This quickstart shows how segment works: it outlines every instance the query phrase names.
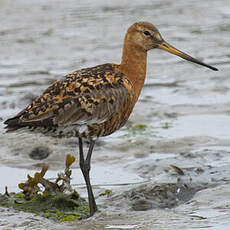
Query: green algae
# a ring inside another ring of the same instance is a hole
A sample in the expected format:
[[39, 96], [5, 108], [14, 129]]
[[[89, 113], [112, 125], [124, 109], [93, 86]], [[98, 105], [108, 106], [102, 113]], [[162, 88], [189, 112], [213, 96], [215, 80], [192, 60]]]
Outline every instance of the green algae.
[[135, 131], [145, 130], [147, 127], [147, 125], [143, 124], [136, 124], [132, 126], [132, 129]]
[[10, 193], [9, 196], [5, 195], [0, 195], [0, 206], [7, 207], [12, 207], [17, 210], [36, 214], [48, 218], [52, 218], [57, 220], [61, 222], [79, 220], [88, 216], [89, 210], [88, 203], [84, 200], [80, 198], [75, 198], [71, 195], [61, 194], [63, 195], [50, 195], [46, 197], [40, 194], [36, 196], [30, 200], [26, 200], [25, 195], [21, 192], [19, 193]]
[[169, 123], [167, 122], [165, 122], [162, 126], [163, 129], [168, 129], [169, 127]]
[[105, 191], [99, 194], [99, 196], [107, 196], [107, 197], [111, 196], [112, 192], [112, 190], [108, 189], [105, 190]]
[[132, 136], [141, 135], [145, 134], [147, 129], [147, 125], [143, 124], [134, 124], [134, 125], [127, 129], [128, 133], [127, 135], [128, 137]]
[[85, 218], [89, 215], [89, 208], [88, 204], [85, 200], [81, 198], [77, 191], [73, 189], [70, 183], [72, 171], [70, 170], [70, 166], [72, 165], [76, 158], [68, 154], [66, 157], [66, 167], [64, 173], [58, 173], [58, 176], [54, 182], [44, 178], [45, 174], [48, 169], [48, 166], [43, 166], [40, 172], [36, 172], [33, 176], [27, 175], [27, 181], [18, 185], [22, 192], [16, 193], [9, 193], [6, 187], [6, 193], [2, 195], [0, 193], [0, 206], [7, 207], [12, 207], [17, 210], [36, 214], [48, 218], [52, 218], [56, 220], [61, 222], [79, 220]]
[[153, 126], [140, 123], [135, 123], [137, 124], [134, 124], [130, 127], [126, 129], [126, 134], [124, 136], [129, 138], [130, 137], [136, 137], [143, 136], [156, 137], [156, 133]]

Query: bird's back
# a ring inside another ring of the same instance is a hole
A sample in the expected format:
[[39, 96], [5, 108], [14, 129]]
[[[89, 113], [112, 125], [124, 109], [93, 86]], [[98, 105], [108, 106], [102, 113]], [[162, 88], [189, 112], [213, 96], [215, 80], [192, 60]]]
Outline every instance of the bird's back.
[[128, 79], [119, 69], [119, 65], [111, 64], [105, 64], [76, 71], [53, 83], [41, 96], [37, 98], [28, 106], [14, 117], [5, 122], [7, 131], [11, 131], [25, 127], [54, 136], [79, 136], [89, 138], [108, 135], [124, 125], [130, 114], [135, 103], [132, 105], [134, 98], [132, 86]]

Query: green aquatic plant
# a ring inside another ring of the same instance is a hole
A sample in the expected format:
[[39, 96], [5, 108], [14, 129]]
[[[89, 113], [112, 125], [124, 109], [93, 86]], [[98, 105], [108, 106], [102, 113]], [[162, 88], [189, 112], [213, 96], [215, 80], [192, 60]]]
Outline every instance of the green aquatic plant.
[[145, 134], [147, 129], [147, 125], [143, 124], [138, 124], [140, 123], [136, 124], [135, 124], [128, 128], [127, 130], [128, 132], [126, 136], [131, 137], [129, 136], [143, 135]]
[[105, 190], [105, 191], [99, 194], [99, 196], [107, 196], [107, 197], [111, 196], [112, 192], [112, 190], [108, 189]]
[[153, 127], [150, 125], [143, 124], [139, 123], [135, 123], [137, 124], [134, 124], [130, 127], [125, 130], [126, 134], [123, 136], [128, 137], [145, 136], [154, 137], [156, 136], [156, 132], [155, 132]]
[[24, 195], [27, 200], [31, 200], [33, 198], [37, 195], [41, 193], [44, 195], [42, 196], [55, 195], [62, 194], [66, 192], [70, 192], [77, 193], [77, 192], [73, 190], [70, 184], [71, 178], [72, 170], [70, 170], [70, 166], [72, 165], [75, 160], [75, 157], [68, 154], [66, 157], [66, 165], [64, 173], [58, 173], [58, 176], [54, 182], [44, 178], [45, 175], [48, 169], [48, 166], [43, 166], [41, 172], [36, 172], [32, 178], [30, 175], [27, 175], [27, 182], [18, 184], [18, 187], [22, 190]]
[[88, 216], [89, 212], [88, 204], [85, 200], [81, 198], [77, 191], [73, 189], [70, 183], [71, 179], [72, 170], [70, 168], [75, 161], [75, 157], [68, 154], [66, 157], [65, 169], [64, 172], [59, 173], [55, 181], [51, 181], [45, 178], [44, 177], [48, 169], [48, 166], [43, 166], [40, 172], [36, 172], [33, 176], [27, 175], [27, 181], [23, 183], [18, 184], [18, 187], [23, 191], [19, 193], [9, 193], [6, 186], [5, 193], [6, 194], [0, 195], [0, 206], [8, 207], [12, 207], [18, 210], [37, 214], [48, 218], [52, 217], [61, 222], [65, 221], [69, 221], [78, 220]]
[[132, 126], [132, 130], [137, 131], [139, 131], [146, 130], [147, 126], [148, 125], [142, 124], [136, 124]]
[[165, 122], [162, 126], [163, 129], [168, 129], [169, 127], [169, 123], [167, 122]]

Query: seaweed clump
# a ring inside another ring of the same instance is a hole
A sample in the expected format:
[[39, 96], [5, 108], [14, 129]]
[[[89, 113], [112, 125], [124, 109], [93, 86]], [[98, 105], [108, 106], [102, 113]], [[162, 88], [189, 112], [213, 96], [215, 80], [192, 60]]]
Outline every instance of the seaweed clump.
[[73, 189], [70, 183], [72, 171], [70, 167], [73, 163], [75, 161], [75, 157], [68, 154], [66, 157], [66, 161], [65, 168], [64, 172], [58, 173], [58, 177], [56, 178], [54, 182], [44, 178], [49, 166], [43, 166], [40, 172], [36, 172], [33, 177], [27, 174], [27, 182], [18, 184], [18, 187], [23, 191], [19, 193], [8, 193], [7, 187], [4, 195], [0, 195], [0, 206], [8, 207], [12, 207], [18, 210], [37, 214], [48, 218], [52, 218], [57, 220], [61, 222], [68, 221], [79, 220], [83, 218], [88, 216], [89, 211], [88, 204], [85, 200], [81, 198], [77, 191]]

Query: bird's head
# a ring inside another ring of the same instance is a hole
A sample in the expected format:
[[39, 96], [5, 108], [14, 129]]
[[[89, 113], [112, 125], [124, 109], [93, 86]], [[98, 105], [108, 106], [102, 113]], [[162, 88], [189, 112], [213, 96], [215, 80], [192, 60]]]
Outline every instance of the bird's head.
[[191, 62], [193, 62], [203, 66], [205, 66], [213, 70], [218, 70], [217, 68], [213, 67], [202, 62], [196, 59], [177, 49], [169, 44], [163, 39], [161, 35], [157, 29], [153, 24], [146, 22], [137, 22], [130, 26], [126, 35], [126, 40], [131, 44], [147, 52], [147, 51], [152, 49], [157, 48], [164, 50], [180, 57]]

